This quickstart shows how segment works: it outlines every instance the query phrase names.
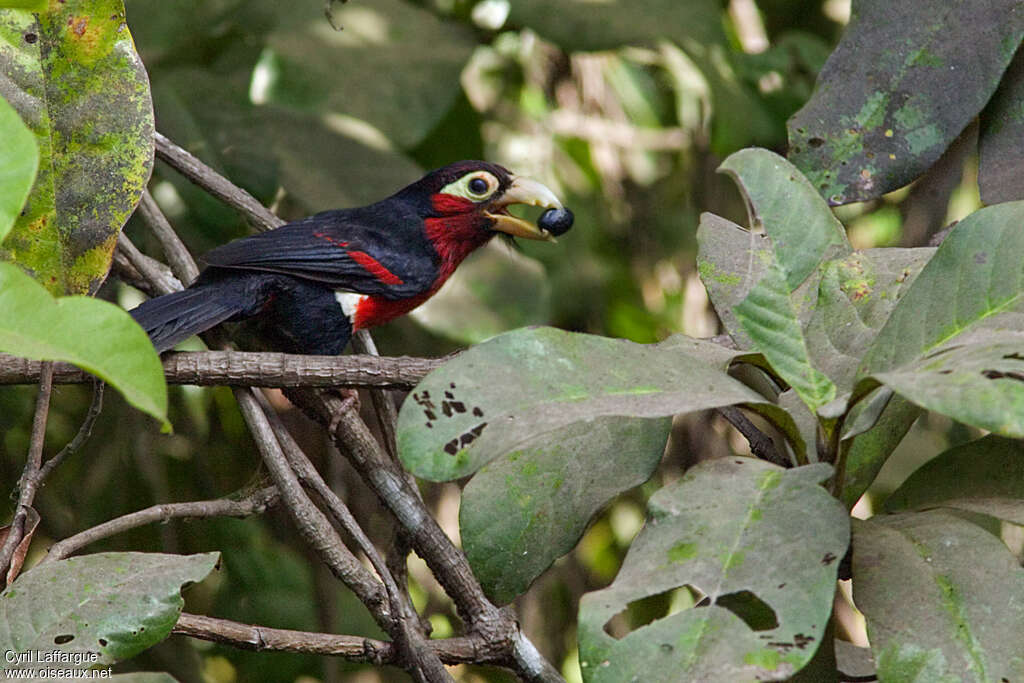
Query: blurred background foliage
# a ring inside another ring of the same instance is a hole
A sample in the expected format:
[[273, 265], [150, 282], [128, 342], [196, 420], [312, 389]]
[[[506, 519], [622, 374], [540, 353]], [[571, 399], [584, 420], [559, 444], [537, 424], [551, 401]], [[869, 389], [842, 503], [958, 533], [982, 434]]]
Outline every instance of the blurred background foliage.
[[[849, 0], [352, 0], [348, 2], [249, 0], [182, 0], [170, 6], [145, 0], [127, 1], [128, 21], [151, 79], [158, 128], [287, 218], [381, 199], [430, 169], [461, 158], [487, 158], [550, 184], [576, 213], [576, 227], [556, 245], [491, 246], [471, 258], [441, 294], [418, 312], [376, 333], [383, 354], [437, 356], [517, 326], [540, 323], [648, 343], [678, 332], [700, 337], [719, 332], [695, 268], [695, 231], [701, 210], [745, 222], [745, 209], [732, 181], [713, 172], [724, 155], [751, 144], [784, 151], [787, 119], [802, 105], [849, 15]], [[258, 459], [228, 390], [173, 387], [170, 396], [174, 435], [159, 435], [158, 426], [111, 393], [89, 445], [55, 473], [36, 501], [44, 521], [35, 548], [113, 517], [161, 502], [214, 498], [261, 482]], [[189, 611], [278, 627], [380, 636], [363, 607], [306, 552], [280, 513], [262, 519], [179, 522], [132, 531], [89, 550], [224, 551], [223, 572], [187, 593]], [[697, 415], [677, 420], [663, 466], [651, 482], [621, 497], [594, 523], [576, 550], [558, 563], [515, 603], [526, 632], [571, 681], [579, 679], [574, 624], [579, 595], [609, 584], [640, 525], [647, 495], [699, 459], [747, 449], [742, 439], [717, 417]], [[916, 184], [871, 202], [838, 208], [857, 248], [924, 244], [937, 229], [978, 207], [973, 146], [959, 142]], [[356, 667], [327, 658], [242, 652], [175, 637], [122, 668], [165, 669], [184, 681], [345, 681], [404, 680], [402, 672]], [[240, 217], [158, 163], [149, 187], [188, 245], [198, 254], [249, 231]], [[854, 513], [865, 516], [926, 457], [975, 436], [970, 430], [931, 415], [919, 421]], [[0, 390], [0, 479], [12, 490], [26, 453], [34, 387]], [[380, 543], [391, 533], [377, 502], [310, 427], [307, 448]], [[441, 637], [459, 629], [450, 604], [419, 559], [410, 560], [414, 597]], [[88, 387], [57, 387], [46, 442], [56, 447], [71, 439], [90, 402]], [[443, 526], [457, 538], [458, 489], [451, 484], [423, 486]], [[643, 603], [626, 617], [634, 628], [666, 613], [669, 597]], [[102, 294], [130, 308], [142, 296], [117, 282], [108, 282]], [[134, 217], [126, 229], [136, 244], [159, 258], [159, 247]], [[493, 670], [462, 667], [455, 674], [465, 680], [505, 680]], [[850, 637], [861, 627], [851, 612]]]

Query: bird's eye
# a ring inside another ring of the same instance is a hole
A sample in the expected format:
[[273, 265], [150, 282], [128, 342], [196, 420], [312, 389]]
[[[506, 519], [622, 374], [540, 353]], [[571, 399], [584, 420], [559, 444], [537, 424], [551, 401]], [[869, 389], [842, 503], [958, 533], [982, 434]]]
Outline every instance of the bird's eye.
[[468, 188], [472, 194], [480, 196], [486, 194], [489, 187], [489, 185], [485, 179], [481, 177], [473, 177], [468, 184]]

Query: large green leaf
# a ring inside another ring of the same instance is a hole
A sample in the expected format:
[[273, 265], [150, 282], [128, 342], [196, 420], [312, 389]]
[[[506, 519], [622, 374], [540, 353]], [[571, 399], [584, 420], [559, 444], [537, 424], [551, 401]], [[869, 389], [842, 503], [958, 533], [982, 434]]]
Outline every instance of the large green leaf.
[[[845, 509], [818, 484], [831, 472], [823, 463], [785, 471], [765, 462], [744, 458], [725, 458], [704, 462], [688, 471], [680, 481], [655, 493], [649, 504], [651, 518], [634, 541], [616, 579], [608, 588], [585, 595], [581, 601], [579, 634], [581, 667], [588, 682], [711, 680], [729, 681], [786, 680], [812, 658], [823, 638], [832, 607], [838, 564], [849, 543], [849, 524]], [[635, 601], [685, 586], [700, 606], [665, 616], [620, 638], [608, 633], [608, 622]]]
[[915, 683], [958, 683], [962, 681], [1024, 681], [1024, 571], [1009, 550], [997, 537], [956, 515], [939, 511], [877, 516], [854, 525], [853, 581], [855, 602], [867, 619], [868, 634], [877, 664], [879, 680]]
[[[164, 639], [177, 621], [183, 605], [180, 590], [183, 585], [199, 581], [206, 577], [218, 562], [218, 552], [187, 556], [139, 553], [101, 553], [45, 564], [24, 573], [0, 595], [0, 649], [9, 652], [25, 653], [31, 651], [59, 652], [64, 656], [86, 659], [79, 664], [63, 660], [60, 667], [82, 669], [97, 665], [108, 665], [131, 657]], [[15, 665], [6, 658], [0, 659], [0, 669], [36, 670], [54, 666], [38, 660]], [[99, 658], [84, 658], [85, 653], [95, 653]]]
[[1024, 436], [1024, 389], [1021, 345], [1024, 338], [1024, 246], [1024, 202], [1011, 202], [982, 209], [959, 223], [908, 289], [869, 348], [858, 371], [857, 395], [863, 395], [880, 381], [915, 403], [965, 422], [1009, 436]]
[[68, 361], [102, 378], [120, 391], [128, 402], [159, 420], [167, 427], [167, 395], [162, 365], [146, 334], [125, 311], [108, 302], [84, 296], [53, 298], [44, 288], [11, 264], [0, 264], [0, 351], [31, 359]]
[[34, 15], [22, 10], [0, 10], [0, 71], [7, 77], [0, 80], [0, 94], [12, 104], [35, 135], [40, 153], [39, 173], [25, 209], [0, 249], [0, 259], [17, 262], [54, 294], [94, 293], [107, 274], [119, 231], [137, 203], [153, 166], [153, 119], [148, 80], [124, 20], [124, 8], [121, 0], [69, 0], [54, 4], [49, 12]]
[[978, 184], [982, 201], [989, 205], [1007, 201], [1024, 200], [1024, 191], [1019, 180], [1024, 170], [1024, 50], [1019, 49], [1013, 61], [1003, 76], [1000, 86], [980, 115]]
[[401, 147], [410, 148], [421, 142], [453, 105], [461, 89], [459, 77], [476, 44], [470, 29], [458, 23], [442, 20], [430, 12], [399, 0], [382, 0], [372, 3], [352, 3], [333, 10], [334, 21], [344, 26], [344, 31], [334, 31], [317, 3], [280, 6], [289, 15], [282, 26], [271, 33], [263, 63], [268, 72], [264, 101], [319, 113], [341, 114], [365, 121]]
[[639, 420], [634, 418], [604, 417], [588, 422], [578, 422], [560, 431], [557, 443], [542, 434], [537, 445], [526, 442], [506, 457], [484, 466], [464, 489], [460, 510], [460, 528], [462, 543], [474, 573], [492, 599], [504, 604], [526, 590], [532, 581], [556, 559], [574, 548], [592, 516], [618, 494], [646, 481], [660, 462], [671, 426], [670, 418]]
[[427, 376], [407, 398], [400, 411], [398, 427], [399, 452], [404, 465], [418, 476], [433, 480], [449, 480], [468, 476], [489, 462], [514, 451], [527, 442], [538, 446], [544, 434], [552, 444], [558, 443], [560, 431], [572, 424], [606, 416], [658, 417], [728, 405], [751, 404], [773, 416], [793, 435], [792, 422], [779, 408], [728, 375], [708, 359], [717, 353], [726, 362], [738, 352], [679, 336], [658, 344], [646, 345], [547, 328], [535, 328], [509, 332], [470, 349]]
[[1024, 444], [1019, 440], [989, 435], [983, 438], [948, 450], [931, 460], [911, 475], [885, 502], [886, 509], [892, 511], [938, 507], [950, 507], [987, 515], [1024, 525]]
[[820, 73], [814, 96], [789, 122], [790, 156], [831, 203], [839, 204], [876, 198], [911, 181], [930, 167], [988, 101], [1024, 35], [1024, 9], [1018, 0], [977, 0], [973, 2], [861, 0], [852, 4], [852, 16], [840, 43]]
[[13, 226], [25, 203], [34, 180], [38, 166], [39, 154], [33, 135], [25, 126], [17, 112], [0, 96], [0, 138], [5, 142], [0, 149], [0, 244]]

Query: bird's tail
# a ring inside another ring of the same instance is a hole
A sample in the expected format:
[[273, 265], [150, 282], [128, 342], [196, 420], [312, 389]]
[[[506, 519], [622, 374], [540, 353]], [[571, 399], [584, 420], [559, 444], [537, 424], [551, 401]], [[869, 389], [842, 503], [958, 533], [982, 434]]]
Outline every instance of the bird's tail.
[[158, 353], [165, 351], [193, 335], [201, 333], [230, 318], [242, 313], [249, 307], [242, 297], [228, 295], [216, 284], [205, 285], [199, 284], [184, 290], [151, 299], [130, 311], [131, 315], [148, 334]]

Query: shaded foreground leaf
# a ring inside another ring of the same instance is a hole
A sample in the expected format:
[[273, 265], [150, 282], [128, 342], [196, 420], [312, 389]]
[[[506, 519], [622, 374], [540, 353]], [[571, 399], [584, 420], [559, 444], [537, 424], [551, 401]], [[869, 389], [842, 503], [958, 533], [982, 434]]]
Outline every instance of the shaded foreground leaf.
[[560, 442], [559, 430], [572, 424], [606, 416], [658, 417], [728, 405], [753, 404], [775, 421], [802, 448], [791, 419], [774, 404], [725, 373], [725, 366], [739, 353], [710, 343], [678, 336], [657, 344], [646, 345], [547, 328], [533, 328], [510, 332], [473, 347], [428, 375], [405, 401], [399, 414], [398, 441], [400, 456], [405, 466], [416, 475], [430, 480], [449, 480], [467, 476], [482, 466], [529, 443], [538, 448], [545, 433], [550, 444]]
[[1024, 200], [1024, 190], [1021, 186], [1020, 179], [1024, 173], [1024, 50], [1018, 49], [1013, 61], [1003, 76], [1000, 86], [980, 116], [978, 183], [982, 202], [987, 205], [1009, 201]]
[[1024, 7], [1016, 0], [981, 0], [964, 4], [945, 0], [919, 0], [909, 3], [894, 3], [883, 0], [863, 0], [853, 4], [851, 19], [839, 44], [822, 69], [812, 99], [789, 120], [790, 158], [833, 205], [875, 198], [906, 184], [929, 168], [989, 100], [1024, 34]]
[[162, 365], [147, 335], [124, 310], [108, 302], [84, 296], [54, 298], [40, 285], [12, 264], [0, 262], [0, 351], [35, 360], [58, 360], [72, 363], [112, 384], [131, 404], [159, 420], [167, 427], [167, 395]]
[[36, 15], [20, 10], [0, 10], [0, 74], [0, 94], [14, 106], [33, 131], [40, 151], [39, 173], [25, 209], [0, 250], [0, 259], [17, 262], [54, 294], [94, 293], [107, 274], [119, 231], [137, 203], [153, 165], [153, 116], [147, 76], [126, 25], [122, 0], [69, 0], [51, 5], [50, 11]]
[[890, 511], [908, 510], [942, 506], [960, 509], [988, 515], [1024, 526], [1024, 444], [1019, 440], [990, 435], [981, 439], [947, 450], [929, 461], [915, 472], [886, 500], [885, 508]]
[[901, 299], [867, 351], [858, 371], [855, 395], [862, 396], [880, 381], [916, 404], [962, 421], [1009, 436], [1024, 436], [1024, 356], [1020, 351], [1024, 338], [1024, 274], [1024, 202], [1010, 202], [978, 210], [956, 226]]
[[989, 681], [1024, 681], [1024, 571], [1006, 546], [999, 539], [978, 526], [944, 511], [877, 516], [854, 525], [853, 581], [855, 602], [867, 619], [868, 633], [877, 664], [879, 680], [932, 682]]
[[[183, 603], [180, 593], [181, 586], [204, 579], [216, 565], [219, 553], [209, 553], [187, 556], [141, 553], [100, 553], [48, 563], [22, 574], [0, 597], [0, 649], [9, 652], [58, 651], [69, 657], [96, 652], [98, 659], [86, 659], [76, 665], [71, 659], [60, 663], [63, 668], [88, 668], [93, 665], [105, 665], [129, 658], [164, 639], [178, 619]], [[37, 661], [20, 664], [20, 668], [33, 670], [51, 665]], [[5, 657], [0, 662], [0, 669], [19, 668]]]
[[672, 421], [668, 418], [646, 419], [604, 417], [588, 422], [577, 422], [560, 431], [557, 443], [543, 434], [537, 447], [527, 442], [506, 457], [484, 466], [464, 488], [460, 510], [460, 530], [463, 546], [476, 576], [492, 599], [504, 604], [526, 590], [533, 580], [577, 544], [592, 516], [617, 495], [648, 480], [662, 458]]
[[[784, 470], [759, 460], [731, 457], [708, 461], [689, 470], [679, 482], [659, 491], [649, 500], [650, 519], [633, 543], [616, 580], [608, 588], [584, 595], [580, 608], [580, 659], [586, 681], [785, 680], [809, 661], [819, 646], [831, 612], [838, 564], [849, 543], [849, 528], [845, 509], [818, 484], [829, 475], [830, 467], [823, 464]], [[608, 622], [635, 601], [685, 586], [701, 606], [668, 615], [619, 638], [609, 634]]]
[[2, 242], [14, 224], [24, 205], [34, 180], [38, 166], [39, 154], [33, 135], [25, 126], [17, 112], [0, 96], [0, 140], [4, 141], [0, 149], [0, 242]]

